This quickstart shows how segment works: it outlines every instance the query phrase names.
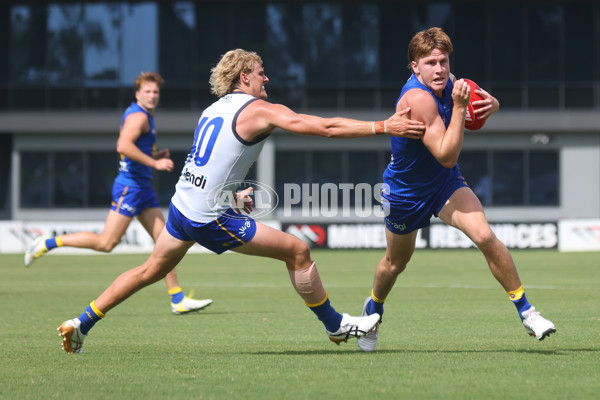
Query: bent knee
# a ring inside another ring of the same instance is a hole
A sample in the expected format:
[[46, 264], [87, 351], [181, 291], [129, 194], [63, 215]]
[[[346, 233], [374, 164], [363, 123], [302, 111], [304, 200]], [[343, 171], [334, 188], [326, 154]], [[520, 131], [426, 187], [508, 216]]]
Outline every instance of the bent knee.
[[108, 253], [112, 251], [117, 245], [120, 241], [108, 240], [102, 240], [97, 243], [95, 250]]
[[311, 262], [310, 246], [303, 241], [299, 240], [297, 244], [295, 244], [294, 249], [294, 264], [298, 266], [308, 266]]
[[406, 259], [396, 259], [392, 260], [390, 257], [386, 256], [380, 263], [382, 267], [386, 269], [390, 275], [396, 276], [403, 272], [406, 268], [409, 261], [410, 261], [410, 256]]
[[471, 238], [476, 245], [480, 248], [485, 248], [494, 245], [498, 239], [489, 227], [486, 229], [481, 229], [474, 233]]

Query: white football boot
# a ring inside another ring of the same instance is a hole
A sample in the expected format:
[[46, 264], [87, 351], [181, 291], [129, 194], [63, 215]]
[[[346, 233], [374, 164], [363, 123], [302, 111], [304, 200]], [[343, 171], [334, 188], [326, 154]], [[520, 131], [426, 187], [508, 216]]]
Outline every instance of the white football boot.
[[34, 260], [44, 255], [48, 250], [45, 244], [45, 242], [48, 238], [44, 236], [37, 236], [31, 243], [28, 247], [25, 253], [24, 260], [25, 267], [29, 267]]
[[[380, 319], [376, 324], [374, 329], [363, 336], [358, 338], [357, 341], [358, 345], [361, 350], [366, 352], [370, 352], [374, 351], [377, 343], [379, 330], [381, 321]], [[367, 306], [370, 300], [371, 300], [371, 296], [368, 296], [365, 300], [363, 306], [362, 312], [362, 316], [367, 316]]]
[[551, 334], [556, 332], [555, 325], [550, 321], [541, 316], [541, 315], [533, 306], [522, 313], [523, 320], [522, 322], [525, 329], [528, 334], [532, 336], [541, 341]]
[[338, 345], [342, 342], [346, 342], [349, 338], [354, 337], [358, 338], [363, 336], [374, 329], [379, 321], [380, 317], [379, 314], [373, 314], [369, 316], [354, 317], [347, 314], [343, 314], [339, 329], [335, 332], [331, 332], [326, 329], [326, 332], [330, 340]]
[[182, 301], [176, 304], [171, 302], [172, 312], [175, 314], [183, 314], [204, 309], [205, 308], [212, 304], [213, 300], [209, 299], [197, 300], [187, 296], [185, 296]]

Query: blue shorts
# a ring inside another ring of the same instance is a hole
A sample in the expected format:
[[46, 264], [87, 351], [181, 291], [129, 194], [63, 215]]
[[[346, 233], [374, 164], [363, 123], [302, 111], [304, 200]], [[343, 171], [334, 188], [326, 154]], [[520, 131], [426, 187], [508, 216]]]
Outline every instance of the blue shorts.
[[183, 241], [193, 241], [210, 250], [217, 254], [220, 254], [226, 251], [240, 246], [250, 241], [254, 236], [256, 232], [256, 222], [251, 217], [242, 217], [230, 208], [225, 213], [212, 222], [204, 223], [195, 222], [187, 218], [171, 203], [169, 207], [169, 212], [166, 225], [167, 231], [174, 237]]
[[160, 206], [156, 194], [151, 186], [145, 187], [126, 186], [116, 182], [114, 182], [112, 190], [112, 197], [111, 210], [118, 212], [118, 213], [132, 218], [140, 214], [145, 208], [159, 208]]
[[438, 216], [438, 214], [451, 196], [457, 189], [468, 186], [463, 177], [459, 175], [458, 176], [450, 178], [435, 192], [430, 196], [423, 198], [414, 198], [385, 195], [382, 199], [382, 206], [386, 215], [385, 222], [387, 229], [391, 232], [397, 234], [408, 234], [420, 228], [428, 227], [432, 216]]

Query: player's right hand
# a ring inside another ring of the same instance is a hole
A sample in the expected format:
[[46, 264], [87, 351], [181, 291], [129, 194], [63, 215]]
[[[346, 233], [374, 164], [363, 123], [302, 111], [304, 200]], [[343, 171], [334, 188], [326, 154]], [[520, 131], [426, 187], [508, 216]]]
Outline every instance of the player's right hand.
[[174, 164], [172, 160], [168, 158], [160, 158], [162, 159], [155, 160], [155, 169], [158, 170], [166, 171], [170, 172], [174, 169]]
[[466, 108], [470, 100], [470, 88], [467, 82], [463, 79], [455, 80], [454, 87], [452, 93], [452, 99], [455, 105], [462, 106]]

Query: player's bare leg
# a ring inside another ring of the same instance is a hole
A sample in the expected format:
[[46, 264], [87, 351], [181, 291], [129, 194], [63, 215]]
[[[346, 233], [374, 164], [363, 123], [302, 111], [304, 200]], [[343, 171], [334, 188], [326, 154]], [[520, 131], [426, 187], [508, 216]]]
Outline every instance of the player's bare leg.
[[160, 235], [150, 256], [143, 264], [120, 275], [95, 301], [96, 307], [104, 314], [139, 290], [164, 278], [181, 260], [194, 242], [180, 241], [169, 234], [165, 229]]
[[104, 228], [101, 234], [90, 232], [79, 232], [71, 234], [61, 235], [62, 245], [67, 247], [86, 248], [102, 252], [111, 252], [121, 240], [132, 220], [132, 218], [118, 213], [112, 210], [110, 210], [106, 219]]
[[364, 317], [353, 317], [347, 314], [340, 315], [330, 304], [328, 295], [324, 288], [315, 264], [311, 258], [308, 245], [292, 235], [279, 231], [256, 221], [257, 230], [254, 237], [247, 243], [233, 250], [238, 253], [273, 258], [285, 262], [290, 278], [295, 289], [309, 307], [325, 325], [325, 330], [331, 341], [337, 344], [350, 338], [363, 336], [374, 328], [379, 319], [379, 315]]
[[484, 255], [491, 271], [494, 276], [507, 292], [516, 290], [522, 285], [511, 255], [506, 247], [495, 235], [491, 229], [485, 216], [483, 208], [479, 200], [469, 188], [464, 187], [455, 191], [439, 214], [440, 219], [463, 232], [474, 242]]
[[545, 318], [528, 302], [512, 257], [504, 244], [495, 236], [488, 223], [484, 213], [482, 205], [470, 188], [463, 187], [454, 192], [439, 214], [440, 218], [445, 222], [461, 230], [474, 242], [484, 255], [491, 271], [494, 276], [503, 287], [516, 307], [526, 332], [540, 341], [556, 331], [554, 324]]
[[[386, 254], [377, 265], [371, 295], [364, 300], [362, 312], [363, 316], [375, 314], [382, 316], [384, 311], [383, 304], [394, 285], [399, 274], [404, 271], [414, 252], [416, 239], [418, 231], [414, 231], [405, 235], [399, 235], [385, 229], [387, 243]], [[360, 349], [367, 352], [371, 352], [375, 350], [379, 335], [381, 319], [373, 331], [362, 337], [357, 340]]]
[[[203, 309], [213, 303], [211, 299], [194, 299], [192, 291], [185, 297], [178, 281], [176, 269], [174, 268], [165, 276], [164, 280], [169, 294], [172, 300], [171, 302], [172, 312], [176, 314], [183, 314]], [[138, 216], [138, 219], [147, 232], [148, 232], [156, 243], [165, 225], [165, 220], [162, 211], [158, 208], [145, 208]]]

